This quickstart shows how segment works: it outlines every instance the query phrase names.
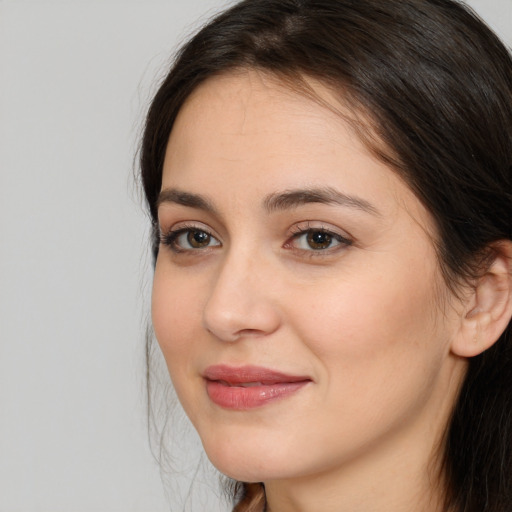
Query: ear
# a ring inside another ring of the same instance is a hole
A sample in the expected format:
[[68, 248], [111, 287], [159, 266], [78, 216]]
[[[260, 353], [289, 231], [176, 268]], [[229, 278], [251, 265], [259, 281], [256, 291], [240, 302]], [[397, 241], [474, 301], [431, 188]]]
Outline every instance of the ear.
[[492, 261], [483, 275], [479, 277], [466, 302], [459, 331], [452, 341], [451, 349], [454, 354], [463, 357], [473, 357], [483, 352], [495, 343], [509, 324], [512, 317], [512, 241], [505, 240], [494, 243], [490, 248], [493, 255]]

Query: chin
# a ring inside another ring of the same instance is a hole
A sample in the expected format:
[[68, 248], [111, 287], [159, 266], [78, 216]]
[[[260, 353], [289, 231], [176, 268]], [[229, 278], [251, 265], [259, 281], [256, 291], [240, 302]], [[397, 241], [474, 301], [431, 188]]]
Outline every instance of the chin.
[[265, 447], [253, 440], [253, 444], [247, 444], [251, 439], [247, 439], [242, 443], [238, 443], [229, 438], [222, 442], [211, 443], [207, 440], [203, 440], [203, 446], [210, 461], [221, 473], [232, 479], [245, 482], [259, 482], [292, 476], [284, 473], [290, 473], [290, 461], [292, 457], [282, 453], [276, 453], [276, 449], [272, 447]]

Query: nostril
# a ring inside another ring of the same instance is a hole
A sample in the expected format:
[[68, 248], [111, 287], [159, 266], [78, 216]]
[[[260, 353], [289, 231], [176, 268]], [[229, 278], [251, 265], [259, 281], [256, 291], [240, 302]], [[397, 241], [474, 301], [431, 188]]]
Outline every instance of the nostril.
[[243, 329], [236, 333], [237, 338], [262, 337], [269, 333], [262, 330], [256, 329]]
[[276, 310], [268, 304], [259, 303], [245, 309], [241, 308], [235, 309], [228, 314], [222, 314], [212, 308], [205, 309], [203, 316], [203, 324], [205, 329], [211, 334], [223, 341], [233, 342], [243, 338], [260, 338], [272, 333], [278, 328], [280, 321]]

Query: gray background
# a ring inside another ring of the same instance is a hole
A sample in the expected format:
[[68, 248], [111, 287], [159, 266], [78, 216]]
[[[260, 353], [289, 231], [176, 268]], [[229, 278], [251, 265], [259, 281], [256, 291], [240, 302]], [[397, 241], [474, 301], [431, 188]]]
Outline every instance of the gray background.
[[[150, 275], [146, 243], [146, 221], [131, 173], [144, 110], [155, 84], [173, 50], [199, 23], [228, 2], [216, 0], [156, 1], [116, 0], [0, 0], [0, 512], [155, 512], [180, 509], [172, 495], [168, 506], [156, 465], [149, 452], [144, 420], [143, 357], [143, 324], [149, 308]], [[474, 0], [469, 3], [512, 45], [512, 0]], [[208, 506], [191, 505], [193, 512], [217, 509], [211, 500]]]

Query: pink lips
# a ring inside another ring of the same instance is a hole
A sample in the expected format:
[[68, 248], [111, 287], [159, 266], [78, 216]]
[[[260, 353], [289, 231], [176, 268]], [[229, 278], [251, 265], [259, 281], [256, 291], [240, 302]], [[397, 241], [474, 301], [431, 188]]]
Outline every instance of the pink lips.
[[209, 366], [203, 374], [206, 383], [206, 390], [211, 401], [222, 408], [237, 410], [246, 410], [262, 406], [268, 403], [288, 396], [296, 392], [311, 381], [310, 377], [288, 375], [261, 367], [250, 366], [234, 367], [223, 365]]

